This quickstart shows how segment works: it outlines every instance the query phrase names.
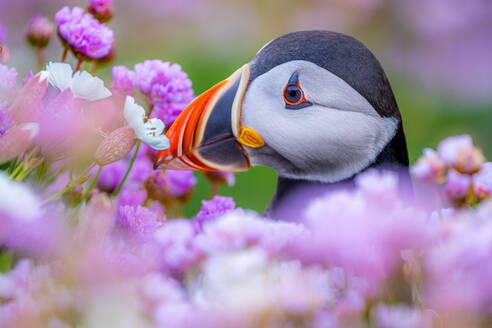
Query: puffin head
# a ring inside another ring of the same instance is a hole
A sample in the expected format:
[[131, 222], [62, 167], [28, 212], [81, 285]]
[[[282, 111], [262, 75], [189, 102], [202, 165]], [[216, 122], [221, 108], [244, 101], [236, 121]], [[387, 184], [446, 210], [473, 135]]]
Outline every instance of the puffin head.
[[252, 165], [260, 165], [272, 167], [280, 177], [328, 183], [346, 180], [377, 162], [386, 162], [407, 166], [408, 158], [399, 110], [387, 78], [377, 59], [363, 44], [351, 37], [339, 33], [324, 31], [301, 31], [282, 36], [265, 45], [250, 63], [246, 64], [228, 78], [214, 86], [196, 98], [181, 114], [167, 132], [172, 147], [157, 153], [156, 167], [175, 169], [189, 169], [207, 171], [245, 171]]

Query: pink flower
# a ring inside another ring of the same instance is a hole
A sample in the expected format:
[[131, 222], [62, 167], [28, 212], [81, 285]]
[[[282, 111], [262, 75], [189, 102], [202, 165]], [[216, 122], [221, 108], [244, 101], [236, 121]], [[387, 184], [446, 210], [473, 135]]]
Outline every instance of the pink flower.
[[451, 168], [448, 173], [447, 180], [443, 191], [446, 196], [452, 203], [456, 203], [464, 200], [470, 190], [472, 180], [470, 175], [466, 174], [462, 174]]
[[127, 205], [119, 207], [119, 213], [120, 223], [123, 228], [135, 234], [136, 237], [142, 240], [149, 238], [155, 231], [158, 228], [162, 225], [162, 221], [160, 219], [158, 214], [147, 208], [139, 205], [137, 206], [132, 206]]
[[9, 129], [5, 134], [0, 136], [0, 164], [11, 160], [17, 156], [21, 155], [25, 151], [34, 144], [34, 139], [38, 134], [40, 129], [38, 124], [34, 123], [23, 123], [15, 126]]
[[199, 225], [202, 226], [206, 222], [214, 219], [236, 208], [236, 205], [232, 197], [228, 197], [218, 196], [214, 196], [212, 199], [207, 201], [203, 200], [200, 210], [197, 214], [195, 218]]
[[429, 181], [440, 182], [444, 178], [443, 175], [446, 167], [440, 158], [438, 153], [433, 150], [429, 148], [423, 150], [424, 155], [419, 158], [417, 162], [412, 166], [411, 171], [412, 175], [419, 180], [422, 181], [431, 182]]
[[118, 89], [127, 94], [132, 95], [135, 81], [136, 73], [123, 66], [113, 66], [112, 71], [113, 87]]
[[440, 157], [443, 161], [446, 164], [460, 172], [467, 173], [473, 173], [479, 170], [480, 166], [485, 160], [484, 156], [481, 150], [473, 146], [472, 138], [468, 135], [462, 135], [460, 136], [450, 137], [440, 142], [438, 146], [438, 152]]
[[90, 0], [89, 2], [89, 6], [88, 11], [97, 19], [101, 22], [107, 22], [113, 17], [114, 13], [113, 3], [112, 0]]
[[484, 199], [492, 196], [492, 162], [483, 163], [479, 172], [473, 175], [473, 187], [475, 195], [479, 200]]
[[102, 24], [90, 14], [80, 14], [82, 9], [75, 7], [71, 12], [66, 6], [55, 15], [55, 20], [59, 26], [59, 34], [63, 39], [72, 49], [76, 55], [96, 59], [101, 58], [109, 54], [114, 41], [113, 32], [103, 24]]

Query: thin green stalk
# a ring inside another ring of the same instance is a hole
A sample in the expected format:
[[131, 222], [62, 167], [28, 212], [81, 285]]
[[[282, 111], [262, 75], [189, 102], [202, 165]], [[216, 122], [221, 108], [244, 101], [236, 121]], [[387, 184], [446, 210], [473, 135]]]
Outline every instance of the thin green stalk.
[[11, 174], [10, 177], [11, 179], [15, 178], [17, 174], [21, 171], [24, 165], [23, 161], [22, 163], [21, 161]]
[[24, 170], [15, 178], [17, 181], [21, 181], [25, 178], [35, 169], [43, 162], [43, 159], [41, 159], [34, 165], [30, 167], [27, 168], [29, 169]]
[[133, 156], [130, 162], [126, 172], [122, 180], [115, 190], [114, 189], [113, 196], [115, 197], [118, 195], [122, 188], [122, 187], [126, 180], [130, 172], [136, 158], [141, 142], [139, 139], [136, 144], [136, 148]]
[[102, 170], [102, 166], [99, 166], [98, 170], [95, 176], [92, 180], [90, 184], [84, 194], [82, 199], [81, 204], [85, 201], [86, 201], [90, 193], [94, 187], [97, 181]]

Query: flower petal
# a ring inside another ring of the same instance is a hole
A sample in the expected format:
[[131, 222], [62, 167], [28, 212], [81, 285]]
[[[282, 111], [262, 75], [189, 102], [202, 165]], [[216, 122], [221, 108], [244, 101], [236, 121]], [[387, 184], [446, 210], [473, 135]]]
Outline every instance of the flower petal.
[[92, 76], [91, 74], [86, 71], [79, 71], [74, 74], [71, 85], [71, 89], [74, 97], [84, 99], [90, 101], [95, 101], [103, 99], [111, 96], [111, 92], [104, 85], [103, 80], [96, 76]]
[[139, 105], [135, 103], [135, 99], [131, 96], [127, 96], [124, 107], [123, 115], [129, 126], [133, 128], [138, 138], [140, 134], [136, 132], [144, 130], [144, 122], [145, 112], [144, 108]]
[[[46, 70], [49, 75], [48, 80], [50, 85], [57, 88], [61, 91], [63, 91], [71, 86], [72, 78], [73, 71], [70, 65], [66, 63], [57, 63], [49, 62], [46, 67]], [[43, 72], [41, 76], [47, 75]]]
[[162, 135], [154, 136], [150, 136], [146, 135], [140, 138], [139, 139], [144, 143], [157, 150], [162, 150], [167, 149], [170, 147], [170, 143], [168, 138], [165, 135], [161, 134]]

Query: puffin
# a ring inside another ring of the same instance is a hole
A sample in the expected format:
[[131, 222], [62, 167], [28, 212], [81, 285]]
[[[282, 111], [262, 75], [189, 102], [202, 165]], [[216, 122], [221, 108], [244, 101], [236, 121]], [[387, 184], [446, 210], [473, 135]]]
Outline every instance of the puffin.
[[369, 49], [353, 37], [332, 31], [315, 30], [294, 32], [276, 38], [261, 48], [253, 59], [224, 80], [218, 83], [194, 99], [182, 112], [166, 132], [171, 148], [157, 152], [155, 160], [155, 168], [205, 171], [245, 171], [256, 165], [268, 166], [275, 170], [278, 176], [277, 189], [265, 213], [269, 217], [288, 220], [301, 216], [304, 206], [314, 197], [342, 186], [351, 187], [357, 174], [370, 169], [394, 170], [399, 176], [399, 181], [407, 186], [411, 184], [408, 171], [409, 160], [400, 111], [388, 79], [380, 63]]

